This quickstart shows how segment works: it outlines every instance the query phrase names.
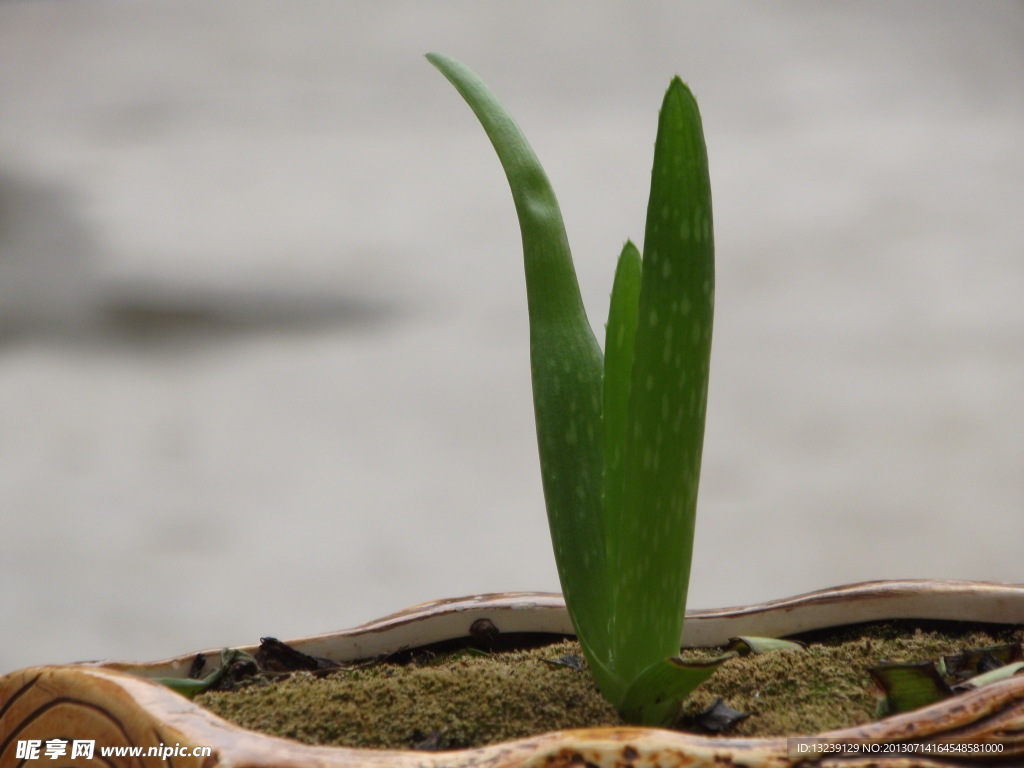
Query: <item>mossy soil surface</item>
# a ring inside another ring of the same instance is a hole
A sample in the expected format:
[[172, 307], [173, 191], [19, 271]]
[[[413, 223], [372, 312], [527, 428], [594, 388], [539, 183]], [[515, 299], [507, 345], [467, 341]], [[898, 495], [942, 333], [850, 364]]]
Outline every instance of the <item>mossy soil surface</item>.
[[[582, 656], [577, 642], [566, 640], [528, 650], [489, 653], [471, 649], [439, 653], [423, 652], [400, 664], [386, 661], [317, 673], [297, 672], [285, 675], [260, 675], [230, 691], [205, 692], [195, 700], [214, 713], [243, 727], [312, 744], [393, 749], [458, 749], [525, 737], [552, 730], [623, 725], [614, 710], [600, 695], [588, 671], [573, 666]], [[718, 698], [737, 712], [750, 713], [721, 735], [740, 737], [808, 734], [867, 723], [876, 719], [879, 696], [865, 668], [882, 662], [921, 662], [975, 648], [1023, 641], [1024, 629], [930, 623], [885, 622], [843, 629], [801, 638], [809, 643], [805, 651], [780, 651], [731, 659], [686, 701], [677, 729], [702, 733], [698, 715]], [[683, 654], [694, 659], [717, 651], [691, 650]]]

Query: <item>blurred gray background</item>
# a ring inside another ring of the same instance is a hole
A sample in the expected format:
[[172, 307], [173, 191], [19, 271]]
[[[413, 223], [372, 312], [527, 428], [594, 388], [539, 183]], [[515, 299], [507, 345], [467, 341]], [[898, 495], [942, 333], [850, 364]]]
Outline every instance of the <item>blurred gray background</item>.
[[0, 669], [101, 657], [146, 660], [203, 648], [342, 629], [420, 601], [485, 591], [558, 590], [536, 467], [518, 227], [502, 172], [471, 112], [421, 54], [436, 49], [466, 61], [501, 95], [530, 138], [559, 193], [592, 321], [602, 328], [615, 258], [625, 237], [641, 239], [658, 104], [673, 73], [690, 82], [702, 105], [714, 183], [718, 271], [716, 334], [691, 608], [742, 604], [875, 577], [937, 577], [1024, 581], [1024, 261], [1024, 5], [1020, 2], [500, 2], [0, 2]]

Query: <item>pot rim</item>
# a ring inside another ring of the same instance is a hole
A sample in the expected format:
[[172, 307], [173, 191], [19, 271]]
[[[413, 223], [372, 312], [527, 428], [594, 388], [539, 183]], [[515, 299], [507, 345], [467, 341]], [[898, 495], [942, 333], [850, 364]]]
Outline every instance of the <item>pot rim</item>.
[[[782, 637], [838, 626], [893, 619], [941, 620], [1024, 625], [1024, 584], [938, 579], [874, 580], [839, 586], [747, 606], [688, 610], [681, 640], [682, 647], [714, 647], [726, 644], [730, 638], [746, 635]], [[348, 629], [305, 636], [284, 642], [301, 652], [341, 663], [377, 658], [413, 648], [469, 636], [472, 622], [488, 618], [501, 633], [521, 632], [575, 635], [562, 595], [555, 593], [533, 592], [504, 592], [480, 594], [425, 602]], [[92, 661], [79, 664], [152, 677], [185, 677], [197, 653], [202, 653], [215, 664], [219, 657], [220, 647], [150, 662]], [[258, 644], [234, 647], [253, 654]]]

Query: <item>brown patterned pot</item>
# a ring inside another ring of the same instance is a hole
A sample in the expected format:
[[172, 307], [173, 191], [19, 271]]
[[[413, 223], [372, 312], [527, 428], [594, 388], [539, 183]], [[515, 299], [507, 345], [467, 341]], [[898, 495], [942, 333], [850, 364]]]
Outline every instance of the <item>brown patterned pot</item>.
[[[97, 746], [92, 760], [38, 761], [41, 765], [151, 765], [253, 768], [346, 768], [380, 766], [431, 768], [469, 766], [694, 766], [738, 766], [776, 768], [795, 766], [906, 768], [1024, 764], [1024, 676], [1015, 677], [908, 714], [894, 716], [866, 726], [815, 735], [821, 745], [858, 744], [859, 752], [852, 756], [798, 754], [786, 738], [756, 739], [707, 738], [658, 729], [622, 728], [563, 731], [472, 750], [433, 753], [313, 747], [244, 730], [223, 721], [146, 677], [185, 676], [195, 654], [147, 664], [101, 663], [27, 668], [0, 679], [0, 767], [33, 765], [38, 762], [17, 757], [19, 740], [93, 740]], [[859, 622], [904, 618], [973, 621], [1012, 624], [1024, 623], [1024, 585], [947, 581], [890, 581], [851, 585], [749, 607], [695, 611], [688, 615], [683, 643], [692, 646], [718, 645], [736, 635], [779, 636]], [[289, 643], [308, 654], [345, 662], [468, 635], [472, 622], [487, 618], [502, 632], [572, 633], [561, 596], [537, 593], [503, 593], [424, 604], [347, 631], [304, 638]], [[161, 747], [178, 747], [169, 757], [100, 757], [99, 746]], [[192, 756], [192, 747], [210, 747], [208, 756]]]

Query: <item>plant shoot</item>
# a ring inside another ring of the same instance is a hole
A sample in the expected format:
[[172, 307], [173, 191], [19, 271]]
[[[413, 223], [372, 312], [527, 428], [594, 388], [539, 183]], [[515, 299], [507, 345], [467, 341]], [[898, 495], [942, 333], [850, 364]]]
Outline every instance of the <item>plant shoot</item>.
[[676, 718], [680, 702], [726, 658], [694, 664], [679, 658], [691, 561], [707, 399], [714, 291], [714, 254], [710, 181], [700, 114], [694, 96], [678, 77], [671, 81], [660, 111], [642, 252], [627, 240], [617, 263], [603, 355], [586, 316], [558, 203], [542, 166], [514, 120], [482, 81], [463, 64], [436, 53], [426, 57], [449, 79], [475, 113], [497, 153], [511, 189], [521, 231], [527, 287], [534, 405], [544, 495], [559, 578], [572, 622], [599, 687], [627, 722], [665, 726]]

